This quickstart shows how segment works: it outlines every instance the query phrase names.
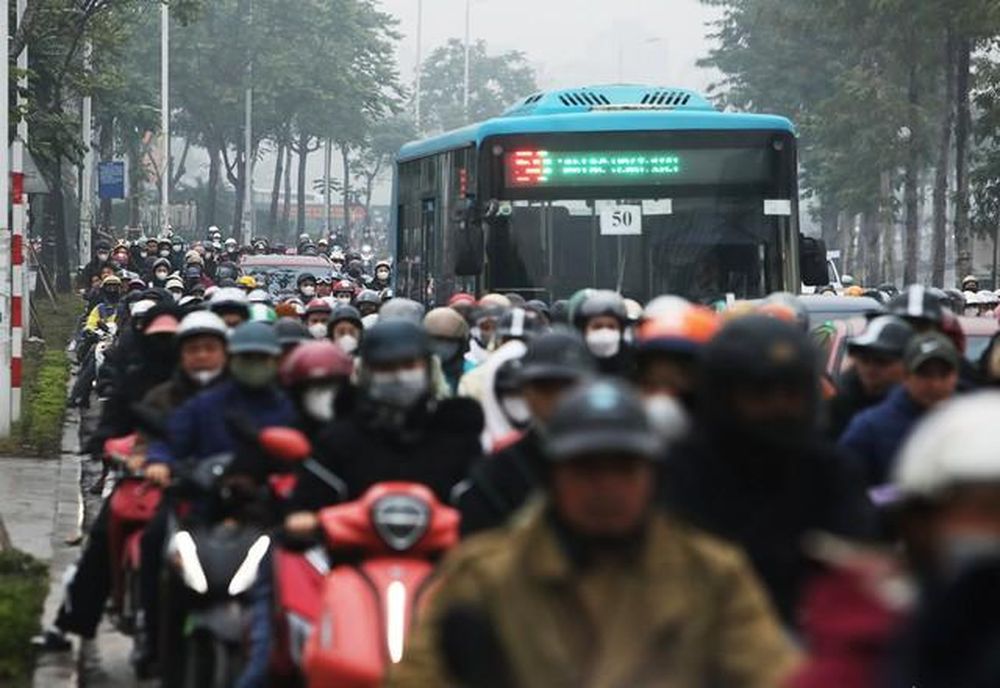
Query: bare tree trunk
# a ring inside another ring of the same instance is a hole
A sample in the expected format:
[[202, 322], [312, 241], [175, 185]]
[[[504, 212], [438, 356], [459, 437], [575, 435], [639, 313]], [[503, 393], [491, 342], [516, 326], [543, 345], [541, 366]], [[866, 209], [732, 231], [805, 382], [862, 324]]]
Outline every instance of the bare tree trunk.
[[821, 236], [826, 244], [831, 250], [840, 245], [840, 241], [838, 221], [839, 211], [832, 203], [821, 201], [820, 214]]
[[[107, 117], [101, 120], [98, 146], [100, 159], [103, 162], [111, 161], [114, 156], [114, 121], [112, 117]], [[109, 228], [111, 224], [112, 202], [111, 198], [101, 198], [100, 202], [98, 216], [98, 225], [105, 228]]]
[[973, 272], [973, 263], [971, 251], [971, 236], [969, 218], [968, 145], [971, 128], [970, 97], [970, 74], [971, 40], [963, 36], [956, 43], [956, 60], [957, 66], [955, 99], [956, 109], [955, 144], [955, 178], [956, 182], [955, 205], [955, 250], [956, 270], [958, 279]]
[[[351, 204], [350, 197], [351, 193], [350, 178], [350, 163], [349, 159], [350, 145], [346, 142], [339, 142], [339, 147], [341, 152], [343, 168], [343, 184], [342, 188], [344, 217], [343, 222], [343, 236], [351, 241]], [[352, 242], [354, 245], [358, 242]]]
[[[881, 274], [878, 284], [886, 282], [895, 283], [895, 266], [896, 226], [893, 205], [892, 172], [883, 170], [880, 180], [880, 220], [881, 228], [880, 232], [882, 257], [881, 262]], [[871, 286], [878, 286], [874, 282]]]
[[268, 228], [274, 238], [282, 235], [277, 231], [278, 209], [283, 173], [283, 166], [285, 154], [285, 143], [279, 142], [276, 154], [275, 170], [274, 175], [268, 221]]
[[209, 163], [209, 173], [205, 213], [206, 223], [208, 226], [217, 225], [217, 207], [218, 187], [220, 179], [220, 155], [218, 149], [214, 147], [208, 147]]
[[306, 170], [309, 151], [309, 137], [305, 134], [301, 134], [299, 138], [299, 143], [297, 151], [298, 159], [298, 174], [297, 181], [298, 185], [297, 194], [297, 210], [296, 233], [300, 234], [305, 231], [306, 181]]
[[857, 222], [857, 216], [850, 213], [841, 213], [839, 223], [842, 227], [842, 250], [841, 277], [845, 274], [857, 274], [856, 264], [855, 235], [855, 230]]
[[865, 211], [862, 216], [861, 236], [864, 247], [864, 272], [862, 283], [866, 285], [877, 285], [880, 281], [880, 258], [879, 249], [880, 229], [877, 211]]
[[932, 265], [931, 286], [944, 287], [945, 258], [946, 248], [948, 175], [954, 112], [953, 107], [955, 87], [954, 38], [951, 28], [947, 30], [945, 70], [945, 104], [938, 144], [938, 151], [932, 200], [933, 210]]
[[918, 136], [916, 129], [918, 118], [919, 96], [916, 61], [914, 60], [911, 65], [908, 91], [910, 136], [908, 142], [907, 160], [904, 176], [904, 254], [903, 281], [906, 286], [918, 282], [917, 274], [919, 246], [918, 188], [920, 166]]
[[284, 181], [284, 200], [282, 210], [280, 233], [279, 235], [287, 239], [290, 227], [291, 195], [291, 178], [292, 156], [292, 147], [289, 143], [285, 148]]

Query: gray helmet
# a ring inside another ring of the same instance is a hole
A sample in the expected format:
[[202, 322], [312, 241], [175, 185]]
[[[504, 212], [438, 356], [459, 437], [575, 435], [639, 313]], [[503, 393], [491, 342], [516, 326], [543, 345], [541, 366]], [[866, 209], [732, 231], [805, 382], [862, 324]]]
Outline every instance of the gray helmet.
[[580, 336], [567, 328], [540, 335], [531, 340], [521, 361], [519, 376], [522, 383], [538, 380], [577, 380], [596, 374], [596, 364]]
[[348, 304], [339, 304], [332, 309], [330, 318], [328, 321], [328, 327], [332, 329], [334, 325], [340, 322], [347, 321], [353, 323], [359, 328], [364, 329], [361, 315], [358, 309]]
[[542, 333], [546, 328], [544, 320], [537, 312], [517, 307], [507, 310], [500, 319], [497, 326], [497, 337], [501, 340], [509, 340], [516, 339], [524, 341], [529, 341], [537, 335]]
[[897, 358], [901, 358], [908, 342], [912, 338], [914, 331], [910, 324], [898, 316], [890, 315], [883, 315], [875, 318], [870, 321], [864, 333], [851, 339], [848, 343], [848, 353], [867, 352], [876, 353]]
[[360, 354], [364, 364], [386, 364], [418, 358], [426, 358], [430, 356], [429, 338], [421, 325], [405, 318], [397, 317], [387, 321], [381, 315], [379, 322], [366, 332], [360, 346]]
[[573, 314], [573, 324], [578, 330], [583, 330], [591, 319], [600, 316], [609, 316], [615, 318], [624, 327], [628, 320], [627, 309], [623, 297], [618, 293], [608, 290], [599, 290], [591, 293], [585, 297]]
[[405, 319], [418, 324], [422, 322], [425, 310], [424, 306], [417, 302], [406, 298], [395, 298], [384, 303], [379, 312], [380, 321], [399, 319]]
[[550, 462], [561, 463], [602, 452], [636, 455], [652, 459], [658, 458], [663, 449], [663, 442], [652, 426], [640, 397], [626, 384], [607, 378], [601, 378], [583, 384], [570, 392], [560, 401], [546, 427], [545, 436], [545, 452]]
[[279, 343], [282, 347], [313, 339], [312, 338], [307, 328], [300, 320], [288, 317], [282, 317], [277, 320], [273, 327]]
[[282, 351], [277, 335], [272, 324], [260, 321], [255, 321], [241, 324], [230, 333], [228, 347], [229, 353], [233, 355], [248, 354], [262, 354], [274, 356], [280, 355]]

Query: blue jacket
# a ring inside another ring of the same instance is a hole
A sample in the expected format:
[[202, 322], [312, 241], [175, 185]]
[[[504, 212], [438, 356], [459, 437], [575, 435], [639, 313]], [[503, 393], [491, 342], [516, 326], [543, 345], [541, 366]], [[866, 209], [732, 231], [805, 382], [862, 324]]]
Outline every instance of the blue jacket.
[[882, 402], [857, 414], [850, 422], [838, 443], [857, 460], [869, 486], [882, 485], [888, 481], [895, 457], [909, 433], [926, 411], [914, 402], [903, 386], [896, 386]]
[[290, 400], [279, 389], [270, 389], [259, 392], [248, 390], [230, 379], [198, 394], [177, 408], [168, 419], [166, 441], [158, 440], [151, 444], [147, 458], [151, 463], [171, 463], [188, 458], [200, 459], [235, 450], [234, 440], [226, 424], [226, 413], [232, 411], [245, 416], [254, 427], [291, 426], [296, 422], [296, 413]]

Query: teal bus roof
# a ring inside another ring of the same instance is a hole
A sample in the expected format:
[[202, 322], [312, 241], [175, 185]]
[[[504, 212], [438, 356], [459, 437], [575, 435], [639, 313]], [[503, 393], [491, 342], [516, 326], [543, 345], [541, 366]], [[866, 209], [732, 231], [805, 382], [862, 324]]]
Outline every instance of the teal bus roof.
[[478, 146], [488, 137], [499, 135], [524, 134], [675, 130], [773, 130], [794, 133], [794, 127], [788, 119], [779, 116], [709, 111], [641, 111], [612, 111], [495, 118], [423, 140], [404, 145], [398, 153], [397, 160], [403, 162], [474, 144]]

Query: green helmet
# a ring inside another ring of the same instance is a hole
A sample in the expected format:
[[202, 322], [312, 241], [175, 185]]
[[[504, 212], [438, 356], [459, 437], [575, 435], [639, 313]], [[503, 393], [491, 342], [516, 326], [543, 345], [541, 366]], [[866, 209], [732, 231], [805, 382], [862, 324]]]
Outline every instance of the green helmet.
[[273, 323], [277, 321], [277, 315], [275, 309], [267, 303], [252, 303], [250, 306], [250, 321]]

